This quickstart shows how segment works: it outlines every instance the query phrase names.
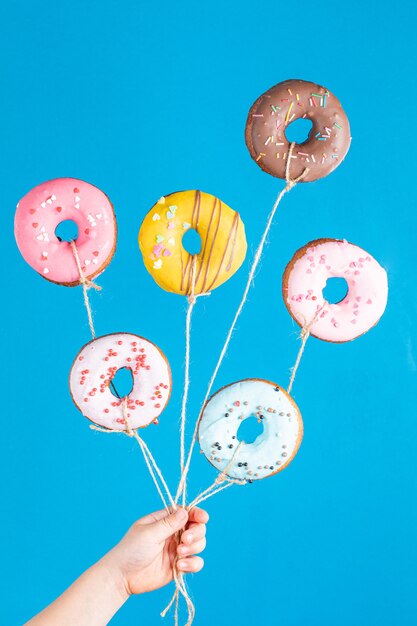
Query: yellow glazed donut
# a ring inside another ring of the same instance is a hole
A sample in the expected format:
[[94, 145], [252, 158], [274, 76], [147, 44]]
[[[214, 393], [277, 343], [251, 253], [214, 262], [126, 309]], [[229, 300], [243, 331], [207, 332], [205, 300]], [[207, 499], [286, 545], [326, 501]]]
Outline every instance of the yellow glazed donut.
[[[196, 190], [190, 190], [173, 193], [161, 198], [146, 215], [139, 232], [139, 245], [146, 268], [160, 287], [170, 292], [189, 296], [192, 290], [193, 270], [195, 284], [194, 291], [196, 295], [207, 292], [222, 284], [238, 270], [244, 260], [247, 248], [244, 226], [239, 214], [213, 195]], [[182, 244], [183, 234], [190, 229], [195, 229], [201, 238], [201, 249], [198, 254], [192, 255], [186, 251]]]

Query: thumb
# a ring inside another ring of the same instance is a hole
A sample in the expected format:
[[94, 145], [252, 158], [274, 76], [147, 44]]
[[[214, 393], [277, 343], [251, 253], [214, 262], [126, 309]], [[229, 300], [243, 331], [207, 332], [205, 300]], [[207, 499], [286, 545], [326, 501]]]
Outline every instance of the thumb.
[[187, 522], [188, 518], [188, 514], [186, 510], [182, 508], [178, 508], [176, 511], [168, 515], [162, 519], [158, 521], [153, 525], [154, 531], [158, 539], [162, 541], [167, 539], [175, 533], [184, 527]]

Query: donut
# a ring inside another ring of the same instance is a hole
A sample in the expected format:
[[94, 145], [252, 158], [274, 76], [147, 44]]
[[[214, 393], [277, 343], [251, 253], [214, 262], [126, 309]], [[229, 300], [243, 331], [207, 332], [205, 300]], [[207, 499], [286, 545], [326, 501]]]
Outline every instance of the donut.
[[[307, 244], [295, 253], [285, 270], [283, 277], [283, 297], [289, 313], [300, 326], [310, 325], [310, 334], [325, 341], [340, 343], [352, 340], [363, 334], [376, 325], [386, 308], [388, 293], [387, 273], [370, 254], [361, 248], [345, 240], [327, 239], [318, 239]], [[328, 278], [338, 277], [346, 279], [348, 289], [347, 294], [340, 302], [333, 304], [326, 301], [322, 293]]]
[[171, 372], [166, 357], [158, 347], [142, 337], [127, 333], [112, 333], [92, 340], [83, 347], [75, 358], [71, 369], [69, 381], [72, 399], [78, 408], [87, 419], [105, 428], [115, 430], [127, 430], [123, 413], [123, 399], [113, 395], [110, 386], [117, 371], [124, 367], [131, 371], [133, 382], [132, 390], [127, 397], [126, 415], [131, 429], [142, 428], [155, 421], [165, 408], [171, 394]]
[[114, 211], [109, 198], [98, 188], [84, 181], [72, 178], [58, 178], [41, 184], [35, 187], [24, 196], [18, 204], [15, 216], [15, 235], [18, 247], [23, 257], [32, 268], [47, 280], [64, 286], [75, 286], [80, 284], [80, 275], [70, 242], [60, 240], [55, 233], [55, 229], [62, 221], [71, 220], [78, 225], [77, 249], [84, 275], [87, 279], [91, 279], [102, 273], [113, 257], [116, 245], [117, 229]]
[[[206, 293], [222, 284], [238, 270], [244, 260], [247, 248], [244, 226], [239, 214], [213, 195], [197, 190], [175, 192], [163, 197], [155, 204], [145, 217], [139, 232], [139, 246], [142, 253], [145, 266], [158, 285], [167, 291], [187, 296], [191, 293], [193, 272], [195, 277], [194, 294]], [[201, 251], [195, 255], [189, 254], [182, 245], [182, 236], [190, 229], [196, 230], [201, 239]]]
[[[227, 471], [227, 475], [232, 478], [245, 480], [249, 482], [273, 475], [285, 468], [292, 460], [298, 451], [303, 435], [303, 424], [300, 412], [294, 401], [282, 388], [270, 381], [259, 379], [245, 379], [223, 387], [210, 398], [203, 409], [198, 433], [201, 450], [212, 465], [221, 472]], [[263, 431], [253, 443], [242, 442], [238, 452], [236, 449], [240, 442], [238, 432], [242, 421], [254, 415], [263, 425]]]
[[262, 169], [273, 176], [286, 179], [286, 161], [290, 145], [285, 133], [287, 126], [297, 119], [302, 118], [311, 120], [312, 124], [307, 140], [300, 144], [294, 144], [290, 173], [292, 179], [298, 178], [308, 168], [301, 182], [314, 181], [328, 175], [342, 162], [349, 149], [351, 139], [349, 121], [338, 100], [329, 90], [315, 83], [295, 79], [282, 82], [273, 87], [260, 96], [251, 107], [246, 124], [245, 139], [251, 156]]

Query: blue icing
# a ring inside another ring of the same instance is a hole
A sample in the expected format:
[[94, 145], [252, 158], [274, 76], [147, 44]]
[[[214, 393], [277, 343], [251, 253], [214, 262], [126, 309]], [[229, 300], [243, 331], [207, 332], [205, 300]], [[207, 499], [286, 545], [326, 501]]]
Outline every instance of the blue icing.
[[[253, 480], [264, 478], [284, 468], [292, 459], [296, 453], [301, 440], [303, 427], [300, 412], [288, 394], [275, 384], [264, 380], [249, 379], [234, 383], [222, 389], [210, 398], [204, 409], [199, 428], [199, 441], [201, 449], [207, 458], [220, 472], [225, 471], [230, 478]], [[239, 442], [238, 433], [241, 422], [254, 415], [263, 425], [263, 431], [253, 443]]]

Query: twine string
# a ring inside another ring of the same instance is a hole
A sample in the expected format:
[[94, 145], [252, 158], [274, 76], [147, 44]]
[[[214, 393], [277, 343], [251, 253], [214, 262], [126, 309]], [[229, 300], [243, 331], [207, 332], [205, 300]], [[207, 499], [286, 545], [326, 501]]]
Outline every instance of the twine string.
[[204, 501], [210, 498], [216, 494], [236, 484], [246, 484], [242, 482], [232, 481], [229, 480], [224, 484], [215, 489], [210, 490], [206, 495], [197, 497], [193, 501], [190, 505], [190, 507], [195, 507], [200, 505]]
[[[122, 404], [124, 417], [127, 429], [123, 430], [106, 429], [94, 425], [90, 425], [91, 429], [99, 432], [113, 434], [121, 434], [135, 439], [138, 443], [144, 458], [147, 468], [157, 490], [165, 509], [169, 512], [176, 509], [176, 505], [161, 471], [147, 445], [135, 430], [131, 429], [127, 416], [127, 398], [123, 398]], [[173, 579], [175, 583], [175, 591], [171, 600], [167, 606], [161, 614], [162, 618], [166, 615], [174, 603], [174, 620], [175, 626], [179, 625], [179, 597], [182, 595], [186, 603], [188, 615], [187, 626], [191, 626], [193, 620], [195, 615], [195, 608], [187, 590], [181, 572], [179, 572], [176, 564], [177, 558], [175, 558], [172, 568], [173, 572]], [[166, 497], [158, 481], [158, 476], [161, 481], [166, 493]], [[176, 538], [177, 543], [179, 543], [180, 533], [177, 533]]]
[[[139, 436], [136, 430], [131, 428], [127, 414], [127, 396], [121, 400], [126, 427], [125, 430], [118, 430], [103, 428], [90, 424], [91, 429], [102, 433], [113, 434], [121, 434], [135, 439], [138, 443], [150, 475], [154, 483], [166, 511], [176, 510], [177, 506], [172, 496], [163, 474], [145, 441]], [[195, 607], [187, 589], [182, 573], [177, 569], [177, 556], [172, 566], [175, 589], [172, 597], [165, 609], [160, 613], [163, 618], [174, 605], [174, 626], [179, 626], [179, 598], [183, 596], [187, 609], [187, 621], [185, 626], [191, 626], [195, 616]], [[245, 480], [234, 479], [229, 477], [227, 473], [238, 455], [243, 442], [240, 442], [228, 464], [209, 487], [203, 491], [188, 505], [184, 507], [188, 511], [204, 501], [225, 489], [237, 484], [242, 485], [246, 484]], [[181, 531], [176, 536], [177, 543], [180, 543]], [[163, 486], [162, 490], [159, 480]], [[166, 491], [164, 496], [163, 489]]]
[[[171, 510], [168, 504], [168, 501], [175, 511], [176, 506], [173, 498], [168, 486], [158, 465], [148, 446], [138, 434], [136, 430], [131, 429], [127, 416], [127, 397], [122, 398], [122, 406], [124, 418], [126, 426], [126, 430], [118, 430], [106, 428], [102, 428], [95, 425], [90, 425], [90, 429], [98, 432], [110, 434], [121, 434], [135, 439], [139, 445], [147, 467], [153, 481], [163, 504], [166, 510]], [[158, 477], [162, 485], [162, 488], [158, 481]], [[165, 496], [162, 489], [163, 488], [165, 491]]]
[[[103, 288], [86, 277], [83, 271], [75, 240], [71, 240], [70, 243], [79, 274], [80, 278], [80, 283], [82, 287], [84, 303], [87, 313], [89, 326], [93, 340], [96, 336], [92, 311], [89, 299], [88, 291], [91, 287], [99, 291]], [[121, 398], [112, 380], [110, 383], [112, 390], [118, 399], [122, 399]]]
[[154, 470], [162, 484], [168, 497], [171, 508], [175, 510], [177, 508], [175, 502], [165, 479], [162, 472], [156, 462], [149, 448], [144, 440], [138, 435], [137, 431], [133, 431], [133, 436], [138, 442], [144, 452], [148, 457], [154, 469]]
[[[174, 605], [174, 622], [175, 626], [178, 626], [179, 620], [179, 601], [180, 595], [183, 597], [187, 608], [187, 621], [185, 626], [191, 626], [195, 615], [195, 607], [193, 601], [192, 601], [185, 583], [182, 573], [178, 570], [177, 563], [179, 557], [175, 556], [172, 567], [175, 586], [174, 592], [169, 602], [162, 612], [160, 613], [161, 617], [165, 617], [168, 613], [171, 607]], [[176, 534], [176, 543], [179, 544], [181, 539], [181, 532]]]
[[[161, 471], [145, 441], [130, 426], [127, 414], [127, 397], [122, 398], [111, 380], [110, 385], [116, 396], [122, 400], [122, 408], [126, 429], [121, 431], [112, 429], [102, 428], [94, 425], [90, 425], [91, 429], [102, 433], [123, 434], [135, 439], [140, 447], [146, 465], [164, 507], [168, 511], [175, 510], [177, 506]], [[85, 276], [82, 267], [75, 241], [73, 239], [70, 243], [79, 274], [83, 293], [84, 303], [87, 313], [92, 339], [96, 337], [93, 315], [88, 294], [90, 288], [101, 290], [99, 286]], [[192, 623], [195, 613], [195, 609], [184, 583], [181, 573], [177, 569], [174, 562], [173, 569], [173, 576], [176, 586], [175, 596], [168, 609], [175, 601], [175, 626], [178, 626], [179, 612], [179, 594], [183, 596], [187, 606], [188, 614], [188, 626]], [[196, 298], [193, 293], [194, 286], [189, 300], [188, 333], [188, 346], [187, 351], [188, 357], [187, 374], [189, 386], [189, 342], [191, 314]], [[208, 293], [200, 295], [211, 295]]]
[[[91, 429], [102, 433], [123, 434], [135, 439], [139, 445], [148, 470], [163, 504], [164, 508], [168, 511], [175, 510], [177, 507], [162, 473], [145, 441], [130, 426], [127, 414], [127, 396], [122, 399], [112, 381], [110, 385], [116, 396], [122, 400], [122, 409], [126, 427], [124, 431], [109, 429], [91, 425]], [[87, 313], [92, 339], [96, 337], [94, 322], [88, 291], [91, 287], [100, 292], [101, 287], [86, 277], [83, 271], [75, 240], [71, 240], [70, 244], [80, 277], [80, 283], [82, 287], [84, 303]], [[175, 603], [175, 626], [178, 626], [179, 614], [179, 594], [183, 596], [187, 606], [188, 614], [187, 626], [191, 626], [195, 613], [195, 609], [184, 583], [181, 573], [177, 569], [174, 562], [173, 569], [173, 576], [176, 586], [176, 590], [173, 599], [164, 614], [168, 611], [174, 601]], [[194, 262], [193, 277], [193, 286], [189, 301], [189, 312], [187, 324], [188, 331], [187, 354], [187, 378], [189, 387], [189, 338], [191, 326], [191, 313], [196, 301], [194, 294], [195, 263]], [[208, 293], [200, 295], [211, 295]], [[186, 406], [186, 397], [184, 406]]]
[[[175, 604], [174, 613], [174, 620], [175, 626], [178, 626], [179, 604], [179, 595], [181, 594], [186, 602], [188, 614], [188, 618], [185, 626], [191, 626], [195, 616], [195, 607], [190, 597], [183, 578], [182, 573], [177, 570], [176, 563], [179, 557], [176, 557], [173, 569], [174, 573], [175, 590], [171, 599], [165, 609], [161, 612], [161, 616], [165, 617], [172, 606]], [[188, 505], [183, 508], [189, 511], [203, 501], [204, 501], [223, 490], [235, 484], [247, 484], [244, 480], [231, 479], [227, 474], [238, 454], [243, 442], [240, 442], [226, 467], [209, 487], [202, 492]], [[180, 539], [182, 533], [178, 533], [178, 544]]]
[[291, 375], [289, 383], [287, 390], [287, 393], [290, 394], [295, 380], [298, 369], [302, 359], [308, 338], [310, 337], [311, 329], [318, 317], [325, 307], [327, 302], [317, 309], [317, 310], [311, 321], [303, 326], [300, 333], [301, 343], [296, 359], [295, 363], [291, 370]]
[[[140, 447], [150, 474], [161, 498], [167, 511], [175, 510], [177, 506], [173, 498], [165, 480], [163, 474], [145, 441], [141, 438], [136, 430], [132, 430], [129, 424], [127, 409], [127, 398], [123, 398], [122, 404], [123, 410], [123, 414], [126, 426], [125, 434], [136, 439]], [[181, 572], [177, 569], [177, 563], [178, 557], [176, 557], [172, 567], [175, 585], [174, 600], [175, 604], [174, 619], [175, 626], [179, 625], [179, 601], [180, 593], [183, 597], [187, 607], [188, 617], [186, 626], [191, 626], [195, 615], [195, 607], [190, 597]], [[165, 499], [159, 484], [157, 477], [159, 478], [164, 488], [171, 507], [169, 507]], [[182, 532], [176, 533], [176, 541], [179, 543]], [[170, 605], [173, 605], [171, 600]]]
[[[186, 507], [186, 481], [202, 415], [202, 411], [207, 401], [221, 365], [227, 352], [236, 324], [245, 304], [277, 209], [284, 195], [292, 189], [307, 174], [307, 167], [297, 179], [290, 178], [290, 166], [295, 143], [291, 143], [288, 153], [286, 167], [286, 185], [278, 195], [267, 220], [266, 226], [255, 254], [242, 297], [228, 332], [206, 392], [194, 430], [189, 450], [185, 460], [185, 435], [186, 413], [190, 380], [189, 372], [190, 366], [190, 343], [192, 312], [198, 296], [195, 295], [195, 277], [196, 257], [193, 256], [191, 293], [188, 298], [185, 335], [185, 364], [184, 387], [181, 411], [180, 442], [180, 461], [181, 475], [175, 499], [171, 494], [163, 475], [148, 447], [136, 431], [131, 429], [127, 417], [127, 397], [122, 400], [123, 411], [126, 427], [125, 432], [91, 426], [92, 429], [109, 433], [123, 433], [128, 436], [135, 438], [139, 445], [149, 472], [166, 509], [170, 510], [167, 499], [175, 510], [178, 500], [182, 497], [182, 504], [188, 510], [234, 484], [246, 484], [245, 480], [232, 479], [226, 475], [244, 442], [240, 442], [229, 463], [212, 484], [202, 492]], [[195, 616], [195, 608], [187, 589], [181, 572], [177, 571], [177, 556], [173, 565], [173, 577], [175, 584], [175, 591], [166, 608], [162, 612], [160, 616], [165, 617], [174, 604], [174, 625], [179, 626], [179, 599], [182, 594], [187, 607], [188, 617], [185, 626], [191, 626]], [[87, 312], [90, 329], [93, 339], [95, 334], [92, 312], [88, 296], [88, 288], [102, 289], [84, 275], [75, 242], [71, 241], [71, 246], [80, 276], [80, 282], [83, 288], [84, 301]], [[310, 331], [303, 328], [302, 335], [303, 342], [301, 352], [292, 373], [291, 388]], [[159, 483], [158, 478], [166, 492], [166, 499]], [[177, 542], [182, 534], [178, 533]]]
[[177, 500], [182, 491], [186, 489], [186, 483], [192, 456], [198, 434], [198, 430], [204, 407], [209, 397], [217, 375], [225, 356], [237, 322], [246, 302], [257, 268], [261, 259], [268, 235], [276, 212], [284, 195], [290, 191], [297, 183], [301, 181], [308, 172], [308, 168], [304, 169], [301, 175], [294, 179], [290, 176], [292, 153], [296, 142], [292, 142], [289, 149], [287, 159], [285, 175], [286, 179], [286, 185], [278, 195], [267, 219], [266, 226], [255, 254], [248, 276], [242, 297], [228, 332], [213, 373], [210, 379], [202, 405], [195, 426], [185, 465], [183, 469], [175, 500]]
[[[195, 294], [195, 283], [196, 275], [197, 255], [192, 255], [191, 278], [191, 289], [190, 294], [187, 299], [188, 303], [186, 316], [185, 333], [185, 350], [184, 373], [184, 387], [182, 399], [180, 426], [180, 475], [183, 474], [185, 461], [185, 433], [187, 406], [190, 383], [190, 359], [191, 337], [191, 323], [193, 310], [198, 298]], [[186, 491], [184, 487], [182, 491], [182, 504], [185, 507], [186, 497]], [[179, 501], [176, 496], [175, 501]], [[181, 495], [179, 492], [178, 497]]]
[[244, 442], [240, 441], [229, 462], [223, 470], [219, 474], [212, 484], [198, 495], [186, 508], [191, 509], [224, 489], [236, 484], [241, 485], [245, 485], [247, 481], [243, 479], [232, 478], [228, 476], [228, 472], [235, 461], [239, 453]]
[[89, 288], [93, 288], [99, 292], [102, 288], [98, 285], [86, 277], [83, 271], [81, 263], [76, 244], [77, 243], [73, 240], [69, 242], [72, 250], [79, 274], [80, 278], [80, 283], [82, 287], [83, 291], [84, 304], [87, 312], [88, 317], [88, 321], [91, 333], [93, 340], [95, 337], [95, 331], [92, 311], [89, 299], [88, 292]]

